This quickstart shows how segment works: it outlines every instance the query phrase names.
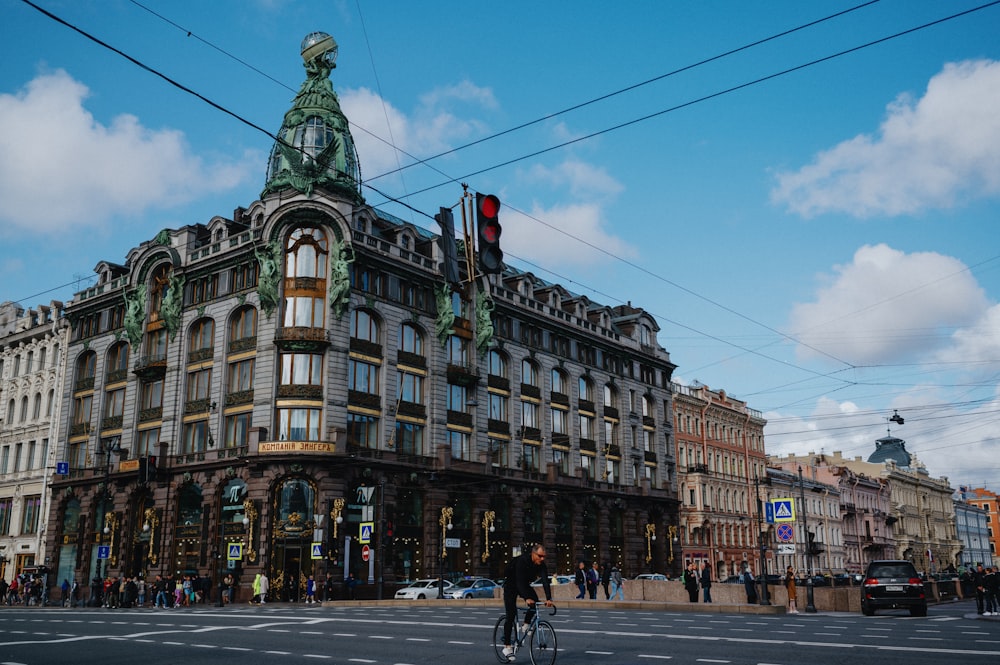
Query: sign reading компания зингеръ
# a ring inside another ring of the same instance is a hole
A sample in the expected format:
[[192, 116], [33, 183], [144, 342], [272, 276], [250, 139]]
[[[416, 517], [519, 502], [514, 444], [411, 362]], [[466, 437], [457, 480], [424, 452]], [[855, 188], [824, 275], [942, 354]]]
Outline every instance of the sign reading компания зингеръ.
[[328, 442], [304, 441], [272, 441], [258, 443], [258, 452], [262, 454], [275, 453], [302, 452], [331, 454], [335, 452], [335, 444]]

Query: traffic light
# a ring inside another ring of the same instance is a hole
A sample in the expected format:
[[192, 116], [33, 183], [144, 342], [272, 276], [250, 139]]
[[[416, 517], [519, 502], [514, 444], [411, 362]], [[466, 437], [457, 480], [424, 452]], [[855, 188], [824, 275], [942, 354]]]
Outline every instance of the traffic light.
[[157, 472], [156, 465], [156, 456], [139, 456], [139, 482], [143, 484], [150, 482], [155, 481]]
[[460, 277], [457, 257], [453, 215], [450, 209], [441, 206], [439, 214], [434, 216], [441, 229], [441, 234], [439, 241], [442, 252], [443, 259], [442, 272], [447, 282], [457, 286], [460, 282]]
[[480, 271], [484, 274], [498, 274], [502, 272], [503, 258], [503, 253], [500, 247], [499, 240], [502, 231], [498, 218], [500, 202], [496, 196], [491, 194], [487, 195], [476, 193], [476, 214], [478, 234], [478, 263]]

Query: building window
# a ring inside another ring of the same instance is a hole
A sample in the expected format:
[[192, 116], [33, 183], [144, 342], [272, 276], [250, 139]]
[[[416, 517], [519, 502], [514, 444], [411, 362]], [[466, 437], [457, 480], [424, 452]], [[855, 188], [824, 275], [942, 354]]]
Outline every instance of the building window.
[[533, 362], [526, 359], [521, 362], [521, 384], [532, 386], [538, 387], [538, 380], [537, 369]]
[[320, 441], [321, 410], [317, 408], [279, 408], [278, 413], [278, 434], [280, 440], [299, 441]]
[[347, 436], [349, 444], [359, 447], [375, 449], [378, 448], [378, 432], [379, 418], [375, 416], [348, 412], [347, 417]]
[[289, 236], [286, 246], [286, 265], [285, 275], [289, 277], [307, 277], [325, 279], [326, 275], [328, 251], [326, 235], [321, 229], [313, 227], [302, 227], [294, 230]]
[[151, 428], [153, 429], [142, 430], [138, 432], [137, 445], [137, 455], [141, 456], [156, 455], [159, 444], [159, 440], [160, 428]]
[[124, 343], [119, 343], [112, 346], [109, 350], [107, 360], [107, 373], [110, 377], [114, 375], [116, 380], [122, 380], [116, 374], [127, 372], [128, 368], [129, 346]]
[[352, 317], [350, 335], [354, 338], [370, 342], [374, 344], [380, 343], [380, 331], [378, 321], [368, 312], [364, 310], [355, 310]]
[[[71, 469], [77, 470], [85, 468], [86, 464], [86, 460], [87, 446], [86, 442], [71, 442], [69, 445], [69, 457], [68, 461]], [[3, 462], [4, 472], [6, 469], [6, 455], [5, 453]], [[3, 452], [6, 453], [6, 447]]]
[[569, 452], [559, 449], [553, 449], [553, 463], [557, 466], [559, 474], [565, 476], [569, 476], [569, 459], [570, 455]]
[[242, 308], [233, 314], [229, 326], [229, 332], [230, 342], [234, 342], [256, 337], [257, 310], [253, 308]]
[[522, 468], [527, 471], [535, 472], [539, 472], [541, 463], [541, 451], [539, 446], [525, 444], [523, 447], [523, 451]]
[[491, 392], [488, 396], [489, 404], [489, 419], [498, 421], [509, 422], [508, 405], [508, 399], [505, 395]]
[[162, 408], [162, 402], [163, 380], [155, 380], [141, 384], [140, 404], [142, 410]]
[[399, 350], [420, 356], [424, 356], [423, 341], [423, 337], [417, 328], [411, 324], [404, 324], [400, 327]]
[[191, 329], [189, 343], [189, 352], [195, 352], [214, 348], [214, 321], [211, 319], [203, 319], [194, 323]]
[[556, 393], [567, 394], [567, 390], [565, 374], [560, 370], [555, 368], [550, 372], [551, 382], [551, 392]]
[[258, 264], [254, 260], [237, 266], [232, 270], [232, 282], [234, 291], [240, 291], [253, 288], [257, 285], [258, 277]]
[[521, 401], [521, 421], [522, 427], [534, 428], [538, 428], [538, 405], [533, 402]]
[[491, 375], [507, 378], [507, 366], [506, 359], [502, 354], [495, 350], [491, 350], [488, 355], [488, 373]]
[[252, 413], [248, 412], [227, 416], [225, 420], [225, 435], [224, 446], [227, 448], [241, 448], [248, 445], [248, 438], [249, 430], [252, 425]]
[[379, 366], [358, 360], [352, 358], [349, 363], [348, 389], [356, 391], [375, 395], [379, 394]]
[[551, 409], [552, 425], [552, 435], [564, 435], [568, 434], [568, 427], [567, 423], [568, 417], [568, 412], [562, 409], [555, 408]]
[[281, 385], [307, 385], [322, 386], [323, 354], [318, 354], [298, 353], [294, 354], [281, 354]]
[[451, 450], [452, 458], [459, 459], [471, 459], [471, 452], [470, 437], [468, 433], [454, 430], [446, 430], [446, 436], [447, 442]]
[[32, 534], [37, 533], [38, 528], [41, 499], [39, 495], [25, 497], [23, 500], [23, 505], [21, 534]]
[[454, 365], [466, 366], [468, 363], [468, 345], [466, 340], [454, 335], [448, 337], [446, 350], [448, 363]]
[[420, 424], [398, 421], [396, 423], [396, 442], [397, 448], [400, 453], [414, 455], [424, 455], [424, 437], [425, 427]]
[[454, 384], [448, 384], [448, 388], [446, 396], [446, 406], [447, 410], [463, 413], [469, 412], [467, 387]]
[[212, 370], [210, 368], [200, 370], [188, 373], [187, 394], [187, 402], [208, 399], [210, 393]]
[[285, 298], [283, 327], [305, 327], [320, 328], [324, 327], [325, 315], [325, 299], [316, 297], [290, 296]]
[[161, 328], [147, 332], [145, 340], [145, 350], [147, 358], [150, 362], [162, 361], [166, 359], [167, 339], [168, 334], [166, 328]]
[[205, 451], [207, 447], [209, 439], [208, 420], [202, 420], [184, 424], [183, 437], [183, 441], [181, 453], [186, 454], [201, 452]]
[[90, 422], [93, 397], [92, 395], [85, 395], [83, 396], [75, 397], [73, 401], [74, 405], [73, 410], [73, 425], [84, 425]]
[[593, 384], [587, 377], [581, 376], [578, 381], [579, 399], [583, 401], [593, 402]]
[[104, 418], [119, 418], [123, 416], [124, 408], [125, 392], [124, 388], [109, 391], [106, 395], [105, 400], [105, 405]]
[[12, 510], [12, 498], [4, 498], [0, 500], [0, 535], [10, 535], [10, 529]]
[[422, 375], [401, 371], [397, 373], [398, 383], [398, 400], [418, 404], [423, 404], [424, 378]]
[[249, 358], [247, 359], [230, 363], [228, 369], [227, 392], [229, 394], [237, 393], [253, 389], [254, 380], [255, 358]]

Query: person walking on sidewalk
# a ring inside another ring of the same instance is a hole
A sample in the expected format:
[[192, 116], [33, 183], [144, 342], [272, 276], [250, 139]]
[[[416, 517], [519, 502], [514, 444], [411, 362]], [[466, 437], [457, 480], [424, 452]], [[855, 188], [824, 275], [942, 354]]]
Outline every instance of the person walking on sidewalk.
[[703, 592], [703, 603], [712, 603], [711, 592], [712, 581], [711, 576], [711, 570], [707, 562], [702, 562], [701, 579], [701, 585]]
[[575, 584], [577, 585], [579, 592], [575, 599], [582, 599], [586, 598], [586, 577], [587, 573], [584, 560], [580, 560], [575, 575]]
[[618, 599], [625, 600], [623, 589], [623, 579], [620, 571], [617, 566], [612, 566], [610, 574], [610, 581], [611, 589], [610, 600]]

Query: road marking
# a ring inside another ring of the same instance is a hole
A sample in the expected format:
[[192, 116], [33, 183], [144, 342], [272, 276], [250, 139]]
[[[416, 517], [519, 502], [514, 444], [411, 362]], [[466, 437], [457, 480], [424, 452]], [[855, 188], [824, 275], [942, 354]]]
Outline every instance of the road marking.
[[729, 663], [732, 661], [728, 660], [708, 659], [698, 658], [700, 659], [696, 659], [696, 662], [719, 663]]
[[290, 652], [282, 651], [266, 650], [262, 652], [268, 654], [281, 655], [291, 655]]
[[615, 652], [603, 651], [594, 651], [588, 650], [583, 653], [595, 655], [613, 655], [614, 653]]
[[370, 634], [369, 639], [378, 639], [391, 640], [395, 638], [392, 636], [375, 635], [371, 635]]
[[303, 654], [303, 657], [307, 658], [311, 658], [330, 659], [333, 657], [328, 655], [322, 654]]
[[349, 661], [348, 662], [371, 663], [375, 663], [378, 661], [366, 659], [352, 658], [347, 660]]
[[943, 641], [943, 638], [931, 637], [914, 637], [910, 639], [916, 640], [933, 641]]
[[245, 652], [254, 651], [250, 648], [240, 647], [225, 646], [227, 647], [220, 647], [224, 650], [229, 650], [236, 651]]
[[638, 658], [661, 659], [665, 660], [668, 659], [672, 659], [672, 656], [659, 655], [649, 654], [638, 654], [637, 656]]
[[406, 641], [427, 642], [431, 642], [430, 638], [418, 638], [412, 637], [410, 638], [406, 638]]

